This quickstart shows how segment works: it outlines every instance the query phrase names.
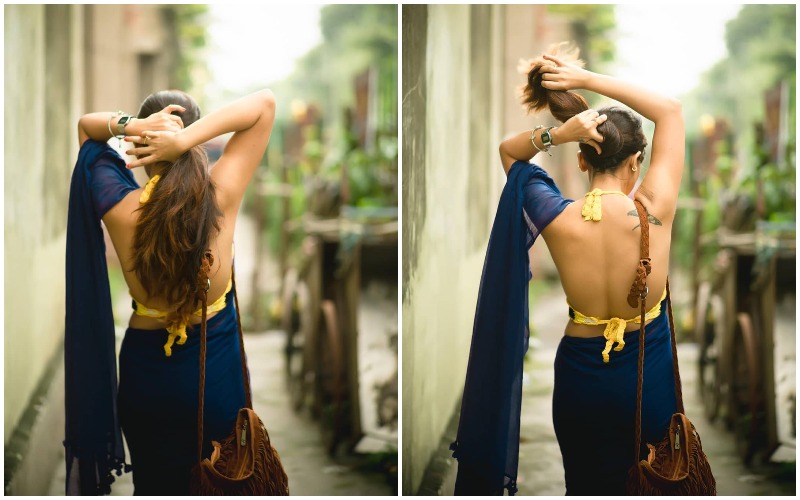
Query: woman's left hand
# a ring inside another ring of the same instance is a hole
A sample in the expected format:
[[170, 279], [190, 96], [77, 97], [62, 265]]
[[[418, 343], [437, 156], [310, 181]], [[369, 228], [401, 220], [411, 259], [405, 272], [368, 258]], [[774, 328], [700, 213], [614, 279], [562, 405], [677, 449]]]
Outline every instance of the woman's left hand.
[[188, 149], [183, 146], [182, 130], [177, 132], [173, 131], [143, 131], [140, 136], [127, 136], [124, 141], [136, 143], [136, 147], [127, 151], [126, 154], [135, 156], [138, 158], [127, 165], [129, 169], [140, 167], [160, 162], [173, 162]]
[[553, 144], [557, 145], [569, 142], [576, 142], [588, 144], [595, 148], [598, 154], [602, 154], [600, 145], [603, 141], [603, 137], [597, 130], [597, 126], [608, 120], [605, 114], [601, 115], [595, 110], [589, 109], [578, 114], [569, 119], [562, 125], [553, 130]]

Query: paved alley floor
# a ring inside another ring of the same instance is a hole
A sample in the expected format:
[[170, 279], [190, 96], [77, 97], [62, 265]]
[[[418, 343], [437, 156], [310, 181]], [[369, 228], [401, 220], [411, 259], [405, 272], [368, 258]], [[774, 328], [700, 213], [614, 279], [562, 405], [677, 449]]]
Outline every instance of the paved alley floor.
[[[564, 328], [567, 309], [565, 295], [557, 284], [536, 300], [531, 316], [536, 337], [532, 339], [525, 366], [521, 423], [521, 435], [518, 482], [518, 495], [565, 495], [564, 474], [560, 452], [552, 424], [553, 361]], [[773, 479], [776, 467], [767, 467], [757, 470], [750, 470], [742, 464], [737, 453], [733, 435], [718, 425], [710, 423], [704, 418], [702, 404], [695, 390], [697, 349], [693, 343], [679, 343], [678, 353], [684, 390], [685, 411], [697, 428], [717, 482], [718, 495], [795, 495], [795, 481]], [[439, 484], [427, 484], [423, 479], [423, 488], [432, 494], [452, 495], [457, 469], [456, 461], [448, 453], [443, 458], [442, 449], [433, 460], [445, 469], [441, 472], [425, 478], [430, 481], [432, 476]], [[457, 427], [452, 424], [441, 441], [449, 443], [454, 440]]]

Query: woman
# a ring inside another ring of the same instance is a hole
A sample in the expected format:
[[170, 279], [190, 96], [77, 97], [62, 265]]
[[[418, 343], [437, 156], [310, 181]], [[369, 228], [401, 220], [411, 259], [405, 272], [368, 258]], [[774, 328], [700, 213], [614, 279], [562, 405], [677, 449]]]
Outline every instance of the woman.
[[[518, 460], [522, 359], [527, 348], [527, 284], [530, 274], [526, 251], [541, 232], [555, 262], [570, 308], [563, 337], [556, 355], [553, 406], [554, 426], [563, 457], [568, 494], [624, 494], [627, 471], [633, 465], [634, 429], [640, 309], [626, 302], [640, 257], [639, 219], [632, 197], [642, 202], [648, 214], [652, 271], [647, 279], [645, 365], [642, 424], [643, 442], [656, 442], [664, 436], [675, 407], [670, 339], [664, 301], [668, 268], [671, 231], [683, 167], [684, 129], [680, 103], [621, 80], [583, 70], [574, 54], [565, 56], [545, 55], [526, 64], [527, 83], [523, 87], [523, 103], [529, 111], [547, 108], [563, 125], [556, 127], [537, 127], [504, 140], [500, 146], [501, 161], [508, 176], [489, 243], [480, 292], [455, 454], [460, 460], [456, 494], [501, 494], [504, 486], [514, 494]], [[535, 155], [572, 142], [578, 142], [577, 167], [588, 174], [590, 190], [579, 203], [564, 198], [550, 177], [538, 165], [526, 163]], [[637, 115], [617, 105], [593, 111], [573, 89], [584, 89], [617, 100], [655, 123], [650, 168], [636, 188], [647, 143]]]
[[[135, 118], [119, 113], [93, 113], [81, 117], [78, 128], [81, 150], [71, 186], [67, 257], [68, 278], [66, 345], [67, 383], [67, 448], [68, 492], [107, 492], [113, 479], [110, 470], [120, 471], [125, 460], [118, 429], [120, 424], [130, 450], [135, 494], [189, 494], [191, 469], [197, 463], [197, 422], [200, 314], [202, 293], [207, 292], [208, 320], [208, 346], [205, 398], [204, 457], [210, 453], [210, 440], [220, 440], [231, 432], [238, 410], [245, 404], [236, 317], [231, 289], [234, 229], [241, 200], [267, 146], [275, 115], [275, 99], [266, 89], [248, 96], [202, 118], [195, 100], [181, 91], [161, 91], [147, 97]], [[134, 304], [120, 352], [118, 401], [116, 406], [116, 379], [107, 277], [97, 239], [103, 220], [119, 259]], [[113, 134], [137, 145], [126, 153], [135, 157], [128, 168], [144, 167], [150, 181], [140, 189], [123, 160], [106, 143]], [[214, 137], [234, 131], [220, 159], [210, 171], [203, 144]]]

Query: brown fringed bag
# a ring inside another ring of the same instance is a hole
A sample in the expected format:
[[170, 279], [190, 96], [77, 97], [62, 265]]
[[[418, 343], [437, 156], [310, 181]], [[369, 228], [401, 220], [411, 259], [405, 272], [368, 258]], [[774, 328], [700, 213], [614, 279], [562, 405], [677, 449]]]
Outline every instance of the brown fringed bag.
[[642, 395], [644, 358], [646, 299], [647, 293], [646, 278], [650, 273], [649, 244], [649, 223], [642, 204], [635, 200], [641, 228], [641, 258], [636, 278], [629, 293], [628, 300], [632, 307], [641, 304], [641, 322], [639, 340], [638, 375], [635, 429], [635, 459], [627, 480], [626, 494], [655, 496], [670, 495], [716, 495], [716, 483], [696, 429], [684, 412], [671, 300], [668, 279], [667, 284], [668, 314], [671, 337], [676, 399], [678, 413], [672, 415], [667, 435], [655, 445], [647, 444], [649, 451], [647, 460], [640, 460]]
[[253, 410], [241, 323], [240, 312], [233, 268], [231, 277], [234, 294], [240, 345], [240, 350], [246, 402], [246, 407], [239, 410], [235, 426], [231, 434], [220, 443], [212, 440], [213, 450], [210, 459], [202, 459], [206, 347], [207, 295], [210, 282], [207, 277], [214, 259], [209, 251], [203, 261], [200, 274], [201, 280], [202, 309], [198, 421], [198, 463], [193, 471], [192, 492], [196, 495], [289, 495], [288, 480], [277, 452], [271, 444], [267, 431], [261, 420]]

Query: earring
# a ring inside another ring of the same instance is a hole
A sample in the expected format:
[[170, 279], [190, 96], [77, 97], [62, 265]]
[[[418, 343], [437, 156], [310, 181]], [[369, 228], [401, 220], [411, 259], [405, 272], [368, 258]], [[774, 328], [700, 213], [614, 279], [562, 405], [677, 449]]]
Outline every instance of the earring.
[[636, 172], [638, 169], [638, 167], [634, 166], [630, 168], [632, 169], [631, 170], [634, 172]]

